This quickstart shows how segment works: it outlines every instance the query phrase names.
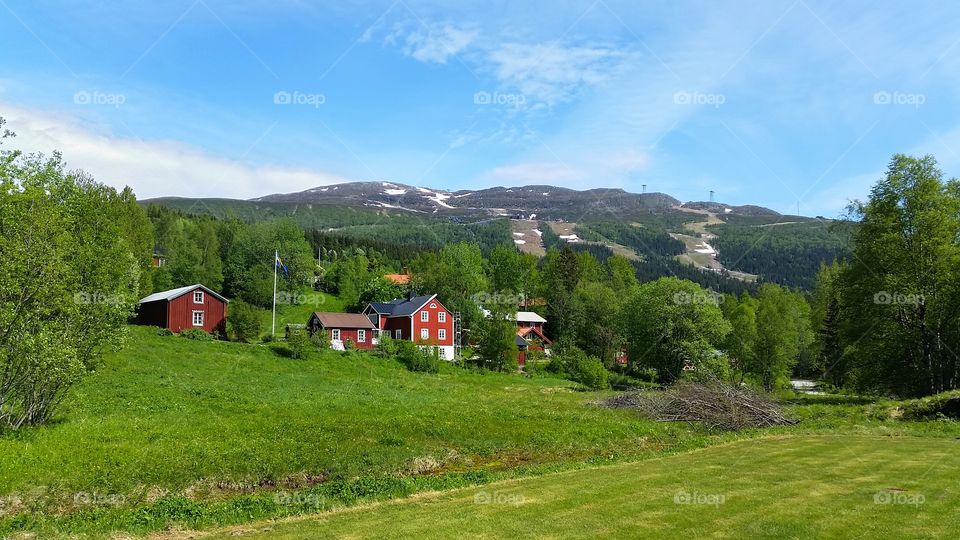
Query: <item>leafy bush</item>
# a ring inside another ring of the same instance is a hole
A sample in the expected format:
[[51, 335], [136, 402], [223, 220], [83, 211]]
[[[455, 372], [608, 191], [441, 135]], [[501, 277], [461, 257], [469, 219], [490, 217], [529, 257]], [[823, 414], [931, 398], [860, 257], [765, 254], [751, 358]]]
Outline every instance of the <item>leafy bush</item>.
[[604, 389], [609, 388], [608, 372], [599, 358], [587, 355], [582, 349], [568, 343], [560, 342], [555, 349], [554, 355], [546, 369], [551, 372], [562, 375], [591, 389]]
[[408, 370], [415, 372], [436, 373], [440, 372], [441, 361], [439, 355], [439, 351], [435, 348], [431, 350], [422, 349], [413, 343], [408, 341], [397, 341], [398, 348], [397, 359], [406, 366]]
[[261, 332], [261, 320], [258, 308], [240, 300], [236, 300], [229, 305], [228, 328], [231, 338], [236, 341], [243, 342], [248, 342], [258, 337]]
[[215, 339], [213, 335], [200, 329], [190, 328], [179, 333], [180, 337], [197, 341], [212, 341]]
[[960, 419], [960, 391], [951, 391], [924, 398], [906, 401], [902, 403], [903, 419], [916, 420], [945, 418]]
[[157, 335], [162, 337], [173, 336], [174, 334], [172, 331], [167, 328], [158, 328], [156, 332]]
[[302, 329], [292, 329], [287, 341], [290, 352], [292, 358], [297, 359], [303, 359], [307, 358], [313, 345], [307, 333]]
[[396, 357], [399, 351], [399, 342], [390, 337], [388, 331], [379, 338], [379, 343], [376, 350], [378, 355], [388, 358]]
[[310, 336], [310, 341], [314, 347], [320, 350], [325, 350], [330, 348], [330, 339], [328, 333], [323, 329], [319, 329]]

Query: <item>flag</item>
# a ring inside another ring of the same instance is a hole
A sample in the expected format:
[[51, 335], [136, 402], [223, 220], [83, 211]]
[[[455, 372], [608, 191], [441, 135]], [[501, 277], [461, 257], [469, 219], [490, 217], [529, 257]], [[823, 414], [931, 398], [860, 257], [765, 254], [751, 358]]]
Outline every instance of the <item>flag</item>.
[[276, 268], [281, 269], [285, 275], [288, 275], [288, 269], [287, 267], [279, 256], [277, 254], [276, 258], [275, 263]]

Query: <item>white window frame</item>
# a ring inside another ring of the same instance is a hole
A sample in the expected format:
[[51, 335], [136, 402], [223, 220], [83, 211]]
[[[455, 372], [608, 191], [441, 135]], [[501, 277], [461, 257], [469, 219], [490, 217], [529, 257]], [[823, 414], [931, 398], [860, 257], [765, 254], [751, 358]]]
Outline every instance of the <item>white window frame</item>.
[[438, 332], [438, 341], [445, 341], [446, 339], [446, 330], [444, 329], [439, 329]]
[[341, 338], [341, 330], [338, 328], [336, 328], [331, 330], [331, 339], [334, 341], [339, 341]]
[[196, 304], [203, 304], [204, 302], [204, 292], [202, 291], [194, 291], [193, 294], [193, 303]]
[[428, 328], [421, 328], [420, 333], [420, 339], [423, 340], [427, 340], [427, 342], [430, 338], [430, 333]]
[[357, 341], [360, 342], [366, 342], [366, 331], [363, 329], [358, 329], [357, 337]]
[[438, 313], [438, 322], [443, 323], [447, 322], [446, 321], [446, 313], [447, 312], [441, 311], [439, 312]]
[[[204, 311], [200, 310], [192, 310], [192, 325], [195, 327], [204, 327], [204, 322], [205, 316]], [[199, 323], [198, 320], [198, 314], [199, 316]]]
[[400, 329], [396, 329], [394, 333], [395, 338], [393, 339], [402, 339], [402, 330]]
[[420, 312], [420, 322], [429, 322], [429, 311], [425, 310], [424, 310]]
[[436, 309], [437, 308], [437, 304], [436, 303], [432, 303], [428, 306], [432, 309]]

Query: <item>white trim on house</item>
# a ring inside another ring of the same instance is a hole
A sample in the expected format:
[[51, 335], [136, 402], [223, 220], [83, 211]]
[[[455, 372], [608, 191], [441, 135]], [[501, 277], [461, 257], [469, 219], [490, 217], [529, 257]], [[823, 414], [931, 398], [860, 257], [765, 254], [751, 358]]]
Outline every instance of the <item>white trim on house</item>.
[[366, 331], [363, 329], [358, 329], [357, 332], [357, 339], [358, 343], [365, 343], [366, 341]]
[[195, 327], [202, 327], [204, 324], [205, 312], [202, 310], [192, 310], [192, 325]]
[[331, 329], [331, 339], [334, 341], [340, 341], [341, 339], [341, 332], [339, 328], [333, 328], [335, 329]]
[[441, 342], [446, 340], [446, 329], [438, 329], [438, 341], [442, 341]]
[[441, 323], [446, 323], [446, 311], [439, 311], [438, 314], [438, 322]]
[[420, 311], [420, 322], [429, 322], [429, 311], [425, 310], [421, 310], [423, 311]]
[[193, 296], [193, 303], [196, 304], [203, 304], [204, 302], [204, 292], [201, 290], [196, 290], [192, 292]]
[[421, 328], [420, 331], [420, 339], [423, 340], [429, 340], [430, 338], [430, 333], [429, 328]]

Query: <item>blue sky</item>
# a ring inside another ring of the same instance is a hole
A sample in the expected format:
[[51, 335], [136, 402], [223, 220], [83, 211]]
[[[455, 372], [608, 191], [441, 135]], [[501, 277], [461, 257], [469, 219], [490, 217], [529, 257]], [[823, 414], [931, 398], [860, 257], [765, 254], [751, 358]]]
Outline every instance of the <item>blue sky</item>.
[[249, 197], [350, 180], [385, 180], [454, 190], [502, 185], [551, 184], [581, 189], [600, 186], [665, 192], [684, 200], [704, 200], [712, 188], [725, 203], [764, 205], [785, 212], [837, 216], [849, 198], [863, 198], [894, 152], [935, 154], [948, 177], [960, 169], [960, 31], [960, 4], [949, 2], [832, 2], [805, 0], [754, 2], [639, 2], [603, 0], [576, 2], [434, 2], [410, 0], [349, 2], [182, 0], [112, 3], [77, 0], [0, 0], [0, 114], [18, 134], [17, 146], [34, 151], [62, 150], [70, 166], [82, 168], [109, 185], [132, 185], [142, 198], [165, 195]]

